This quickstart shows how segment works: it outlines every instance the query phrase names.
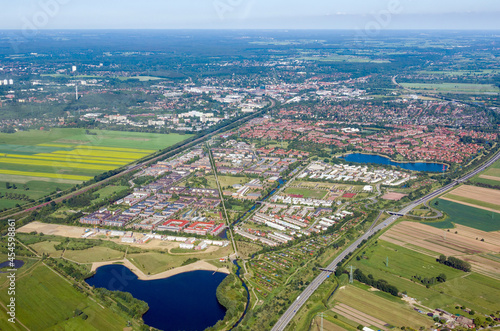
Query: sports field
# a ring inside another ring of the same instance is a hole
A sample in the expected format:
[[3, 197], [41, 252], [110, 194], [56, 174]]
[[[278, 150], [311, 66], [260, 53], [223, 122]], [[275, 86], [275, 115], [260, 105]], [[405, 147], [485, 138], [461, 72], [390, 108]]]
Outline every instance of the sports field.
[[299, 188], [290, 187], [290, 188], [285, 189], [284, 194], [287, 195], [301, 196], [304, 198], [322, 199], [326, 196], [327, 192], [323, 190]]
[[142, 133], [100, 130], [68, 129], [56, 128], [49, 131], [34, 131], [18, 132], [14, 134], [0, 134], [0, 181], [8, 179], [19, 184], [25, 178], [36, 179], [61, 183], [72, 184], [88, 180], [101, 173], [121, 167], [140, 159], [157, 151], [175, 144], [191, 136], [190, 135]]

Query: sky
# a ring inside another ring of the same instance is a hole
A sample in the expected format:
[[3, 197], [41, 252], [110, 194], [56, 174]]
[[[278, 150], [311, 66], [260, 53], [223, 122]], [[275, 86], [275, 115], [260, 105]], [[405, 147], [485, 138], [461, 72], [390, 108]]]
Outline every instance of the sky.
[[500, 1], [495, 0], [298, 0], [17, 0], [3, 2], [0, 14], [0, 29], [32, 30], [45, 29], [373, 29], [500, 29]]

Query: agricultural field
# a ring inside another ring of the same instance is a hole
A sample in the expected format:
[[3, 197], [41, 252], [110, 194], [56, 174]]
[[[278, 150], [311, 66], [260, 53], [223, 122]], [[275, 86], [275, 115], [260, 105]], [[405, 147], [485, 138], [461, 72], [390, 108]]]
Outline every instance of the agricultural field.
[[[68, 281], [39, 262], [32, 268], [23, 267], [18, 271], [16, 291], [16, 316], [28, 329], [35, 330], [53, 329], [58, 330], [122, 330], [127, 324], [127, 319], [108, 308], [104, 308], [90, 298], [76, 290]], [[20, 325], [8, 323], [4, 309], [0, 309], [0, 330], [25, 330]], [[8, 297], [6, 288], [8, 285], [5, 276], [0, 275], [0, 302], [8, 302]], [[76, 309], [82, 310], [89, 317], [85, 321], [80, 317], [73, 316]]]
[[492, 211], [500, 212], [500, 191], [492, 189], [473, 186], [463, 185], [453, 190], [440, 198], [443, 200], [446, 200], [460, 203], [465, 205]]
[[487, 184], [489, 185], [500, 186], [500, 161], [496, 161], [493, 165], [483, 172], [473, 178], [473, 181], [476, 182]]
[[[500, 253], [500, 232], [487, 232], [459, 225], [456, 228], [449, 231], [438, 229], [424, 224], [409, 222], [402, 222], [397, 224], [383, 234], [380, 238], [395, 245], [435, 258], [442, 254], [457, 257], [471, 263], [473, 271], [496, 279], [500, 279], [500, 260], [494, 255]], [[405, 267], [411, 270], [411, 265]]]
[[484, 207], [478, 208], [460, 203], [442, 199], [432, 200], [430, 204], [433, 208], [441, 210], [449, 216], [448, 219], [441, 222], [432, 222], [428, 225], [439, 228], [453, 228], [454, 224], [459, 224], [484, 231], [500, 231], [500, 216], [498, 212], [485, 210]]
[[457, 83], [401, 83], [401, 85], [407, 88], [418, 90], [435, 92], [442, 93], [499, 93], [500, 89], [494, 85], [488, 84], [479, 84]]
[[[453, 313], [464, 313], [456, 306], [465, 306], [484, 313], [491, 313], [497, 310], [500, 293], [500, 286], [496, 277], [500, 269], [495, 271], [480, 269], [481, 265], [475, 263], [466, 257], [470, 254], [455, 255], [462, 259], [467, 260], [473, 265], [473, 272], [467, 273], [441, 264], [427, 251], [419, 249], [420, 241], [416, 239], [417, 243], [403, 246], [386, 241], [383, 235], [377, 242], [365, 247], [365, 253], [361, 259], [352, 262], [353, 266], [362, 270], [365, 275], [372, 274], [375, 279], [384, 279], [390, 284], [396, 286], [400, 292], [406, 291], [409, 297], [416, 300], [410, 300], [410, 304], [428, 311], [438, 308], [444, 309]], [[447, 282], [434, 284], [427, 287], [417, 281], [412, 280], [412, 276], [435, 277], [442, 273], [446, 274]], [[386, 293], [371, 289], [372, 293], [383, 298], [387, 298], [393, 301], [400, 302], [401, 300]], [[420, 231], [415, 235], [410, 238], [420, 238]], [[452, 252], [447, 247], [446, 252], [450, 256]], [[489, 263], [483, 266], [492, 269]], [[437, 244], [431, 249], [438, 249]], [[394, 241], [393, 236], [388, 239]], [[390, 322], [379, 316], [380, 319]], [[344, 303], [350, 305], [349, 301]], [[387, 257], [389, 261], [387, 266]], [[366, 312], [367, 310], [359, 309]], [[421, 240], [425, 243], [429, 242]]]
[[431, 319], [414, 311], [410, 306], [402, 301], [398, 302], [381, 297], [372, 292], [353, 285], [348, 285], [339, 288], [333, 298], [333, 303], [336, 305], [331, 309], [336, 315], [345, 317], [348, 321], [352, 321], [351, 326], [355, 327], [360, 324], [366, 326], [379, 330], [389, 330], [391, 326], [401, 327], [402, 326], [408, 326], [417, 330], [422, 326], [429, 327], [434, 323]]
[[[153, 153], [182, 141], [191, 135], [138, 133], [115, 131], [74, 129], [55, 128], [49, 131], [29, 131], [10, 134], [0, 133], [0, 194], [11, 193], [23, 194], [32, 199], [38, 199], [54, 191], [67, 189], [73, 185], [92, 179], [95, 175], [124, 166]], [[20, 201], [12, 201], [12, 203], [3, 203], [5, 208]], [[13, 197], [8, 197], [9, 200], [19, 200]]]

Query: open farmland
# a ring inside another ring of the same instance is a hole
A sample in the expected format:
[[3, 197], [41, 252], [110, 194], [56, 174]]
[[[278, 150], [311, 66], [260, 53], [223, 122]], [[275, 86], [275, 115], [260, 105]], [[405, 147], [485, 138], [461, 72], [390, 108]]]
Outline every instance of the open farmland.
[[441, 254], [457, 257], [467, 261], [472, 264], [472, 270], [484, 275], [500, 279], [500, 261], [496, 255], [500, 253], [500, 232], [486, 232], [460, 225], [457, 225], [454, 230], [446, 231], [423, 224], [410, 222], [401, 222], [383, 234], [380, 238], [389, 242], [432, 257], [437, 257]]
[[[17, 274], [16, 299], [16, 317], [30, 330], [44, 330], [48, 329], [57, 330], [122, 330], [127, 324], [127, 318], [108, 308], [104, 308], [93, 299], [75, 289], [70, 282], [41, 263], [37, 262], [32, 268], [21, 268]], [[0, 302], [8, 302], [9, 298], [7, 294], [8, 282], [3, 273], [0, 277]], [[0, 330], [16, 330], [11, 323], [7, 323], [5, 311], [1, 308], [0, 321]], [[80, 317], [74, 315], [76, 308], [82, 310], [89, 318], [85, 321]], [[19, 326], [18, 330], [25, 330]]]
[[[455, 255], [462, 259], [469, 261], [473, 266], [473, 272], [465, 272], [439, 263], [436, 259], [437, 254], [412, 244], [399, 245], [381, 239], [365, 247], [360, 260], [352, 261], [353, 266], [360, 269], [366, 275], [372, 274], [375, 279], [382, 279], [397, 287], [400, 292], [405, 292], [410, 297], [405, 300], [424, 311], [431, 311], [437, 308], [441, 308], [456, 314], [462, 314], [461, 310], [455, 307], [464, 306], [486, 314], [497, 310], [500, 293], [500, 287], [498, 281], [498, 262], [496, 266], [497, 270], [493, 270], [495, 266], [494, 260], [496, 255], [489, 253]], [[412, 277], [416, 276], [428, 278], [436, 277], [440, 274], [446, 275], [446, 282], [436, 283], [425, 286]], [[398, 298], [372, 288], [366, 285], [355, 282], [355, 286], [369, 291], [377, 296], [398, 302]], [[415, 238], [421, 237], [421, 233], [413, 228], [410, 229], [416, 233]], [[474, 262], [473, 258], [483, 258], [482, 264]], [[461, 228], [457, 230], [465, 233], [467, 229]], [[391, 321], [378, 316], [382, 320], [391, 323]], [[468, 233], [469, 237], [474, 233]], [[371, 314], [371, 311], [363, 310]]]
[[69, 129], [53, 129], [49, 131], [34, 131], [18, 132], [14, 134], [0, 134], [0, 175], [2, 180], [26, 184], [23, 178], [37, 179], [41, 181], [50, 181], [60, 183], [73, 184], [88, 180], [101, 173], [121, 167], [140, 159], [157, 151], [175, 144], [191, 136], [188, 135], [139, 133], [99, 130]]
[[432, 222], [428, 224], [432, 226], [443, 229], [453, 228], [454, 224], [459, 224], [484, 231], [500, 231], [500, 221], [499, 223], [500, 216], [497, 212], [488, 210], [474, 206], [467, 205], [461, 202], [457, 202], [439, 199], [432, 202], [432, 207], [440, 210], [444, 212], [449, 216], [446, 220], [439, 222]]
[[498, 190], [491, 189], [467, 185], [463, 185], [453, 190], [441, 198], [442, 199], [460, 203], [487, 210], [500, 212], [500, 191]]
[[473, 181], [490, 185], [496, 185], [496, 186], [500, 185], [500, 161], [496, 161], [492, 166], [482, 173], [474, 178]]
[[388, 324], [394, 326], [409, 326], [415, 329], [425, 326], [427, 327], [432, 324], [432, 320], [416, 312], [408, 305], [403, 302], [397, 302], [383, 298], [372, 292], [367, 291], [352, 285], [347, 285], [338, 290], [333, 299], [336, 304], [332, 310], [338, 314], [356, 322], [364, 326], [373, 326], [381, 330], [390, 329], [384, 325]]

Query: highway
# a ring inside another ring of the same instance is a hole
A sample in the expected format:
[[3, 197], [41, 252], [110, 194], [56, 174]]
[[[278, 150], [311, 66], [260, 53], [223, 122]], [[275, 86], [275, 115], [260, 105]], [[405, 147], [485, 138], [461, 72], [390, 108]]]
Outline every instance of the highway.
[[[414, 208], [427, 201], [431, 200], [449, 190], [455, 186], [468, 180], [484, 170], [500, 159], [500, 150], [489, 160], [468, 174], [437, 190], [409, 204], [394, 215], [390, 217], [382, 223], [378, 225], [374, 222], [370, 229], [347, 248], [331, 262], [328, 266], [323, 268], [331, 271], [335, 271], [337, 264], [348, 254], [355, 251], [360, 243], [378, 231], [394, 223], [401, 215], [405, 215]], [[280, 318], [273, 327], [271, 331], [280, 331], [284, 329], [309, 298], [328, 277], [332, 272], [322, 271], [307, 287], [297, 298]]]

